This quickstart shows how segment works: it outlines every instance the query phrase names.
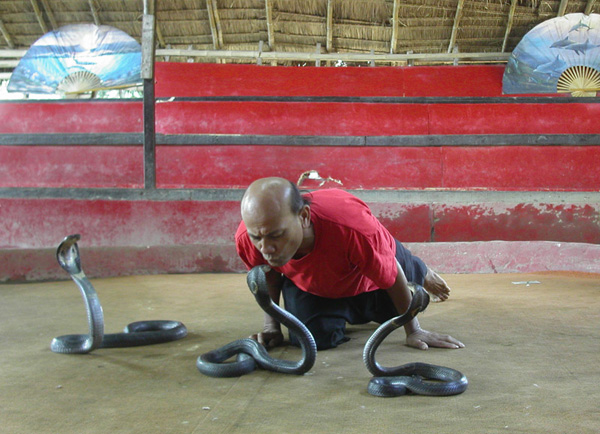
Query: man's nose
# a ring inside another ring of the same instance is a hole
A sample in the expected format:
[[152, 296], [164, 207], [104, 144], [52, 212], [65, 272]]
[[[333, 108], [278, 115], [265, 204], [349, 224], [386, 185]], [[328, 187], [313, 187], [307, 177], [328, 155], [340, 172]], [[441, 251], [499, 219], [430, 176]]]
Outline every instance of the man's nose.
[[265, 254], [269, 254], [275, 252], [275, 244], [267, 241], [263, 241], [260, 249], [261, 253]]

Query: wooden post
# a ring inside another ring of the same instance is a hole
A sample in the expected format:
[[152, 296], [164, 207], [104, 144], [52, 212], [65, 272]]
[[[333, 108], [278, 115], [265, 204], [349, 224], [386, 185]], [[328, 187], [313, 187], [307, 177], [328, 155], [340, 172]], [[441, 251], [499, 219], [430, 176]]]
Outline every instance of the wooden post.
[[144, 133], [144, 189], [156, 189], [156, 157], [155, 146], [156, 142], [155, 133], [155, 101], [154, 78], [154, 67], [155, 43], [154, 39], [155, 19], [154, 15], [144, 13], [142, 23], [142, 54], [141, 77], [143, 81]]

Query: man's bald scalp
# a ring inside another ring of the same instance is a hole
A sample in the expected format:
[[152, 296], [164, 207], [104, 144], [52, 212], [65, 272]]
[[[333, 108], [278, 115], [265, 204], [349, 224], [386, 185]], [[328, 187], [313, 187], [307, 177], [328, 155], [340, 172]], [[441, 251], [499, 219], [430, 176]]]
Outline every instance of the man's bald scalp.
[[271, 178], [262, 178], [255, 181], [248, 187], [242, 199], [241, 208], [242, 214], [255, 212], [261, 209], [280, 210], [285, 203], [289, 204], [290, 184], [286, 179], [273, 177]]
[[257, 211], [257, 208], [274, 208], [280, 211], [285, 204], [290, 207], [291, 212], [298, 215], [303, 207], [310, 204], [309, 200], [302, 197], [297, 186], [290, 181], [283, 178], [275, 177], [262, 178], [255, 181], [250, 185], [244, 194], [241, 205], [242, 213]]

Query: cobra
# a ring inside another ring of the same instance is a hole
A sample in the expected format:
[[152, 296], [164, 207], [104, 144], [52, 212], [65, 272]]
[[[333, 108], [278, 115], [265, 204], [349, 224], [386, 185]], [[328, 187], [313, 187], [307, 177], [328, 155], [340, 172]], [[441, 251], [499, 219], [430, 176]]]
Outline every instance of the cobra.
[[434, 396], [446, 396], [459, 394], [465, 391], [468, 385], [468, 379], [460, 372], [451, 368], [423, 363], [410, 363], [395, 367], [383, 367], [375, 360], [375, 354], [379, 346], [390, 333], [406, 324], [420, 312], [424, 311], [429, 302], [429, 296], [421, 286], [415, 284], [411, 284], [413, 291], [413, 295], [410, 305], [404, 314], [391, 319], [379, 326], [366, 343], [363, 353], [363, 360], [370, 373], [374, 376], [370, 381], [367, 389], [370, 394], [383, 397], [398, 396], [405, 394], [409, 391], [415, 394]]
[[[317, 351], [315, 340], [306, 326], [295, 317], [275, 304], [270, 298], [264, 266], [256, 266], [247, 273], [247, 284], [259, 305], [264, 311], [296, 334], [302, 349], [302, 356], [300, 360], [295, 362], [271, 357], [263, 345], [250, 338], [236, 340], [220, 348], [201, 355], [197, 360], [197, 368], [203, 374], [214, 377], [229, 377], [245, 375], [255, 370], [257, 366], [266, 370], [282, 373], [302, 375], [310, 370], [315, 363]], [[227, 359], [236, 356], [236, 361], [225, 363]]]
[[75, 334], [59, 336], [52, 340], [50, 347], [53, 352], [67, 354], [79, 354], [88, 353], [98, 348], [127, 347], [155, 344], [172, 341], [184, 338], [188, 334], [185, 325], [178, 321], [162, 320], [140, 321], [131, 323], [126, 326], [123, 333], [104, 334], [104, 320], [102, 307], [96, 292], [94, 288], [82, 269], [79, 251], [77, 243], [80, 239], [80, 234], [66, 236], [58, 247], [56, 254], [58, 262], [63, 269], [68, 272], [72, 279], [79, 288], [83, 297], [86, 307], [89, 330], [89, 334]]

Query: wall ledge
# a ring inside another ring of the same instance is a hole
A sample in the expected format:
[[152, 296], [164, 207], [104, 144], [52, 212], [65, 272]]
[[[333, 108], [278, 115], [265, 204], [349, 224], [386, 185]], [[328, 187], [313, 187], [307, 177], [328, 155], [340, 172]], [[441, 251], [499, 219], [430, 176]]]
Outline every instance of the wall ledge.
[[[545, 241], [489, 241], [485, 242], [457, 242], [409, 243], [405, 244], [414, 254], [421, 257], [433, 269], [442, 274], [520, 273], [551, 271], [564, 271], [590, 273], [600, 273], [600, 245], [594, 244]], [[89, 278], [99, 278], [129, 275], [176, 274], [216, 272], [245, 272], [244, 266], [237, 256], [234, 245], [199, 244], [195, 245], [132, 247], [127, 246], [111, 247], [80, 247], [82, 267]], [[0, 249], [0, 282], [27, 282], [68, 279], [67, 273], [60, 268], [55, 257], [55, 249]]]

